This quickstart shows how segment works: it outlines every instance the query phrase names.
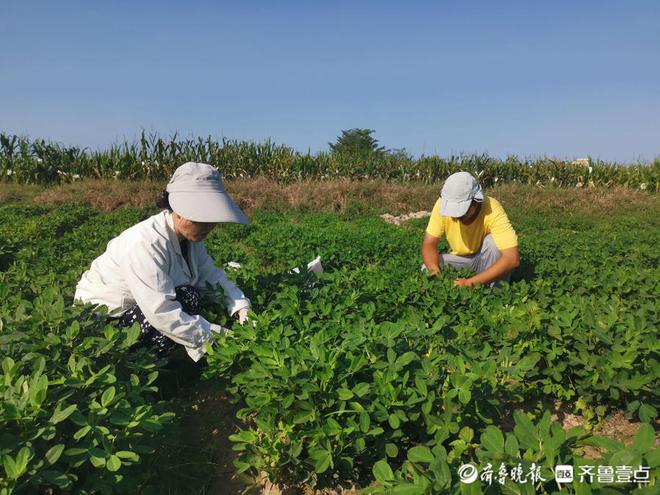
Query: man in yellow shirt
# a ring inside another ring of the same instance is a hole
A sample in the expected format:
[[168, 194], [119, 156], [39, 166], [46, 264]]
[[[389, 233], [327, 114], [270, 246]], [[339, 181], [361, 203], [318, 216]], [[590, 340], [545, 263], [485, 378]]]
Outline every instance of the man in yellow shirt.
[[[421, 250], [424, 264], [431, 276], [441, 273], [441, 265], [472, 269], [476, 274], [469, 278], [458, 278], [453, 281], [456, 286], [473, 286], [479, 284], [495, 285], [499, 280], [510, 280], [511, 271], [519, 265], [519, 254], [517, 237], [502, 206], [495, 198], [484, 196], [482, 188], [471, 174], [464, 172], [458, 172], [448, 177], [442, 189], [440, 197], [435, 204], [424, 237]], [[446, 236], [451, 250], [451, 254], [438, 254], [438, 243], [442, 235]]]

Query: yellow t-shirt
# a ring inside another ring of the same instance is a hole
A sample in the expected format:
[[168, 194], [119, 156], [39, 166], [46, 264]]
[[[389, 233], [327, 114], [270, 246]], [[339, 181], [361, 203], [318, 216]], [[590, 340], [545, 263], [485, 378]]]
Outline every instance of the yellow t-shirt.
[[459, 255], [469, 255], [479, 253], [485, 235], [491, 234], [497, 248], [501, 250], [517, 246], [518, 242], [517, 237], [501, 204], [494, 198], [486, 196], [478, 216], [470, 225], [464, 225], [459, 219], [440, 215], [441, 197], [436, 201], [426, 231], [430, 235], [439, 238], [444, 234], [447, 238], [452, 254]]

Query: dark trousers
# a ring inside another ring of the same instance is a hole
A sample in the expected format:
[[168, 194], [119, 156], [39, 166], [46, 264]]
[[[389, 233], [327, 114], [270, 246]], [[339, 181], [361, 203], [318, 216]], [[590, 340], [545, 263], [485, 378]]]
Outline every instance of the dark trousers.
[[[141, 339], [144, 344], [154, 347], [158, 354], [162, 356], [168, 354], [179, 345], [160, 332], [150, 324], [137, 304], [135, 304], [124, 313], [114, 320], [118, 321], [120, 326], [127, 327], [131, 326], [135, 323], [139, 323], [141, 330]], [[183, 311], [191, 315], [196, 315], [200, 313], [201, 307], [201, 297], [198, 290], [194, 287], [189, 285], [183, 285], [175, 288], [176, 300], [181, 304]]]

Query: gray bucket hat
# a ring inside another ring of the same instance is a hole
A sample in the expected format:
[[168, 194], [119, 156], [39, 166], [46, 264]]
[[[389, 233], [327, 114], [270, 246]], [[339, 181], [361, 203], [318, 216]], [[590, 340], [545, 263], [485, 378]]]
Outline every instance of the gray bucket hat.
[[458, 172], [449, 176], [445, 182], [441, 191], [441, 202], [440, 215], [457, 218], [465, 215], [469, 208], [472, 200], [482, 202], [484, 198], [483, 191], [476, 179], [469, 172]]
[[193, 162], [187, 162], [176, 169], [166, 188], [169, 195], [169, 204], [176, 213], [189, 220], [199, 222], [210, 222], [217, 223], [221, 222], [249, 224], [248, 218], [233, 201], [225, 190], [220, 172], [216, 168], [209, 164]]

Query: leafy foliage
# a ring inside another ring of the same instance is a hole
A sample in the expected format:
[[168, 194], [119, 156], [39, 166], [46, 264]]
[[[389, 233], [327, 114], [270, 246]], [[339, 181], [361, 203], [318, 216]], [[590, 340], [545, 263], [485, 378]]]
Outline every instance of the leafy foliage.
[[353, 155], [357, 156], [382, 155], [386, 152], [384, 147], [378, 145], [378, 140], [371, 135], [376, 131], [369, 129], [364, 129], [354, 128], [347, 130], [342, 130], [335, 143], [329, 143], [330, 149], [334, 153], [344, 154], [348, 156]]
[[[144, 456], [152, 454], [159, 443], [158, 432], [174, 418], [165, 403], [156, 400], [158, 370], [163, 363], [150, 351], [135, 345], [139, 336], [139, 325], [123, 330], [107, 324], [103, 313], [71, 304], [72, 289], [78, 276], [82, 258], [90, 256], [90, 247], [99, 245], [91, 223], [80, 229], [79, 222], [97, 218], [92, 211], [76, 208], [64, 208], [51, 213], [39, 208], [0, 209], [0, 215], [11, 261], [8, 271], [0, 273], [0, 446], [0, 493], [32, 493], [50, 490], [100, 493], [145, 491], [149, 483], [149, 473], [140, 468]], [[63, 251], [68, 253], [67, 259], [52, 263]]]
[[[520, 462], [525, 470], [539, 465], [544, 479], [532, 487], [538, 494], [557, 490], [550, 468], [558, 462], [583, 464], [582, 449], [596, 446], [604, 452], [603, 462], [658, 466], [658, 453], [653, 447], [659, 373], [657, 336], [659, 267], [657, 220], [635, 217], [588, 223], [566, 216], [543, 216], [511, 211], [519, 235], [523, 263], [514, 284], [495, 289], [460, 290], [451, 286], [452, 273], [431, 281], [419, 272], [419, 246], [424, 220], [399, 229], [372, 218], [348, 218], [329, 215], [257, 215], [248, 227], [224, 226], [211, 234], [207, 248], [218, 262], [240, 261], [242, 269], [229, 272], [254, 303], [256, 327], [233, 325], [233, 333], [211, 347], [207, 373], [220, 378], [241, 407], [239, 414], [246, 426], [231, 436], [238, 454], [236, 469], [251, 473], [266, 471], [274, 481], [322, 486], [351, 480], [373, 493], [440, 493], [461, 491], [456, 472], [462, 463]], [[45, 208], [31, 206], [0, 208], [1, 262], [0, 297], [0, 491], [28, 494], [45, 490], [87, 492], [147, 492], [151, 449], [158, 448], [158, 428], [172, 420], [166, 404], [156, 401], [153, 378], [161, 364], [150, 352], [132, 346], [136, 329], [119, 330], [93, 317], [89, 308], [72, 306], [73, 288], [81, 273], [112, 237], [152, 212], [124, 208], [105, 216], [85, 207]], [[629, 447], [578, 428], [565, 433], [549, 414], [555, 400], [596, 421], [613, 409], [623, 409], [631, 419], [647, 423]], [[302, 266], [315, 254], [322, 254], [326, 274], [288, 273], [291, 266]], [[208, 308], [212, 319], [229, 326], [220, 306]], [[609, 494], [631, 489], [629, 485], [610, 485]], [[506, 491], [526, 493], [530, 491], [509, 482]]]
[[[554, 401], [561, 401], [588, 418], [597, 419], [614, 409], [625, 409], [631, 418], [648, 421], [656, 415], [658, 375], [657, 306], [654, 302], [658, 281], [657, 231], [628, 219], [618, 224], [584, 226], [577, 232], [570, 218], [556, 222], [516, 221], [522, 244], [522, 280], [498, 289], [459, 290], [451, 285], [451, 274], [433, 281], [420, 274], [418, 253], [422, 222], [403, 230], [365, 219], [348, 223], [329, 216], [312, 216], [288, 225], [282, 217], [267, 216], [246, 230], [227, 230], [209, 248], [221, 260], [233, 253], [244, 266], [236, 275], [249, 292], [258, 313], [256, 327], [234, 328], [233, 334], [215, 345], [208, 360], [211, 372], [231, 383], [230, 391], [245, 404], [239, 415], [249, 426], [232, 437], [239, 455], [238, 470], [269, 473], [272, 480], [289, 483], [311, 480], [321, 486], [348, 479], [366, 487], [375, 479], [386, 493], [435, 493], [458, 489], [456, 470], [463, 462], [485, 463], [508, 460], [541, 466], [546, 481], [537, 485], [536, 492], [552, 492], [555, 485], [549, 466], [584, 462], [578, 454], [590, 437], [581, 429], [566, 433], [549, 418]], [[325, 275], [281, 275], [286, 262], [304, 262], [304, 254], [324, 254]], [[634, 459], [650, 463], [650, 450], [644, 450]], [[513, 432], [503, 428], [506, 422], [514, 422]]]
[[135, 179], [168, 179], [177, 167], [187, 161], [199, 161], [213, 164], [229, 179], [264, 176], [285, 183], [308, 179], [322, 180], [344, 178], [355, 179], [376, 178], [391, 181], [414, 181], [433, 183], [443, 180], [452, 173], [463, 170], [473, 173], [485, 187], [501, 182], [514, 182], [555, 187], [619, 186], [650, 191], [660, 191], [660, 158], [651, 163], [619, 165], [593, 160], [586, 166], [549, 158], [530, 160], [510, 156], [503, 160], [483, 155], [422, 156], [415, 159], [402, 149], [386, 152], [371, 135], [369, 128], [343, 131], [331, 153], [300, 153], [289, 147], [267, 141], [263, 143], [244, 142], [225, 139], [218, 141], [212, 138], [181, 139], [175, 134], [169, 137], [142, 134], [137, 142], [126, 142], [106, 150], [94, 151], [0, 133], [0, 180], [29, 184], [39, 183], [46, 184], [68, 182], [85, 177]]

